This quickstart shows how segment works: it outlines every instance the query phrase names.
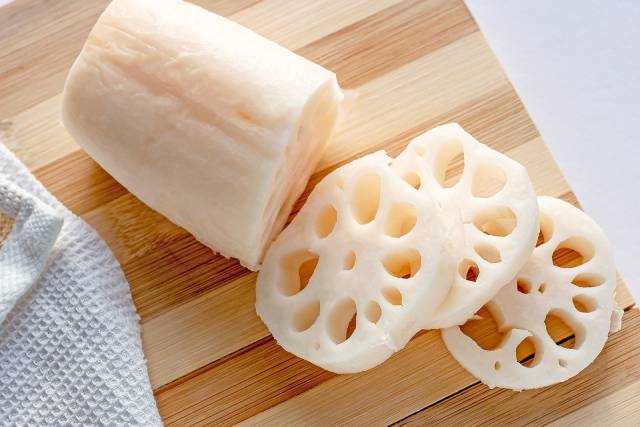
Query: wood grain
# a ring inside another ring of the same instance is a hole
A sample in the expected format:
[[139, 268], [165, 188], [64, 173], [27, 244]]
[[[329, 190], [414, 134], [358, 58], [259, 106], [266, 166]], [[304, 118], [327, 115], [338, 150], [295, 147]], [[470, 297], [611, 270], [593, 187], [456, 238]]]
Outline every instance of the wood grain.
[[[16, 0], [0, 10], [0, 137], [59, 200], [94, 227], [112, 248], [130, 283], [133, 298], [142, 319], [142, 339], [157, 402], [166, 425], [228, 425], [242, 422], [253, 425], [439, 423], [448, 425], [556, 422], [560, 425], [620, 423], [639, 417], [640, 405], [634, 396], [638, 391], [637, 337], [632, 334], [640, 320], [635, 309], [625, 313], [623, 331], [612, 336], [606, 349], [594, 364], [570, 382], [536, 392], [518, 393], [487, 389], [466, 372], [447, 353], [436, 330], [420, 333], [405, 349], [380, 366], [362, 374], [336, 376], [285, 352], [276, 344], [254, 312], [255, 275], [235, 262], [212, 253], [187, 233], [141, 203], [80, 150], [59, 123], [59, 98], [66, 73], [107, 0]], [[395, 156], [412, 138], [438, 124], [457, 121], [481, 141], [521, 162], [527, 168], [537, 192], [579, 204], [524, 108], [461, 0], [329, 0], [196, 0], [199, 5], [228, 17], [335, 71], [342, 85], [358, 94], [293, 212], [299, 208], [314, 185], [335, 167], [362, 155], [382, 149]], [[619, 277], [617, 300], [627, 310], [635, 304]]]
[[[603, 352], [595, 362], [574, 378], [561, 384], [537, 390], [529, 390], [518, 393], [500, 389], [491, 390], [482, 384], [476, 383], [469, 387], [465, 391], [429, 407], [402, 421], [401, 425], [428, 425], [437, 424], [474, 426], [499, 424], [528, 426], [543, 425], [556, 421], [561, 425], [613, 425], [615, 419], [607, 402], [620, 402], [624, 395], [631, 403], [629, 410], [633, 413], [639, 409], [640, 401], [624, 391], [630, 391], [640, 386], [640, 365], [636, 360], [640, 355], [640, 338], [636, 328], [640, 327], [640, 312], [636, 309], [630, 309], [624, 316], [623, 320], [625, 327], [618, 333], [612, 334]], [[619, 425], [632, 425], [631, 420], [623, 417], [617, 419]]]

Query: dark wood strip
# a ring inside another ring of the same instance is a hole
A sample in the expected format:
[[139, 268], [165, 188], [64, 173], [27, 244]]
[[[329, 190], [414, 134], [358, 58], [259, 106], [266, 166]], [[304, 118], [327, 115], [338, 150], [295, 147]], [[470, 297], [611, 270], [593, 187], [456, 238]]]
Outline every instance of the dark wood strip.
[[156, 398], [161, 414], [166, 425], [182, 425], [182, 420], [188, 416], [190, 425], [232, 425], [238, 422], [307, 390], [336, 375], [317, 367], [284, 351], [270, 336], [256, 347], [251, 347], [249, 351], [241, 350], [221, 363], [213, 363], [185, 381], [171, 383], [156, 392]]
[[408, 0], [391, 7], [333, 33], [298, 50], [298, 53], [320, 64], [336, 73], [343, 88], [353, 88], [358, 86], [451, 43], [456, 40], [477, 30], [477, 26], [468, 12], [462, 0]]
[[581, 205], [577, 197], [573, 191], [569, 191], [558, 197], [561, 199], [581, 209], [582, 209]]
[[126, 189], [116, 182], [113, 178], [82, 150], [78, 150], [44, 166], [34, 171], [36, 178], [61, 202], [69, 209], [77, 215], [81, 216], [110, 202], [128, 193]]
[[172, 241], [166, 246], [156, 248], [142, 256], [134, 258], [123, 265], [123, 270], [130, 285], [132, 296], [143, 322], [160, 314], [194, 299], [203, 293], [225, 285], [231, 281], [249, 273], [237, 260], [231, 260], [216, 254], [210, 249], [196, 241], [191, 235], [185, 234]]

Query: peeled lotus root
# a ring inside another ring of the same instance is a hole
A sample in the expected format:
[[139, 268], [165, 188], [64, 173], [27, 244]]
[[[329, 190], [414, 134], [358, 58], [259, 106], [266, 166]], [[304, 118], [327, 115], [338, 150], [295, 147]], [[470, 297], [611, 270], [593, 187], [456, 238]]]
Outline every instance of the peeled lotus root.
[[[540, 221], [540, 243], [526, 264], [513, 281], [509, 282], [486, 307], [494, 318], [499, 331], [506, 334], [495, 349], [485, 350], [458, 327], [443, 329], [442, 336], [447, 348], [463, 367], [490, 387], [501, 387], [519, 390], [543, 387], [566, 380], [576, 375], [593, 361], [603, 348], [611, 327], [619, 328], [619, 313], [615, 301], [616, 274], [610, 244], [596, 223], [580, 210], [563, 201], [548, 197], [539, 197]], [[535, 349], [535, 356], [525, 364], [519, 363], [516, 356], [517, 347], [528, 339]], [[575, 341], [567, 340], [563, 346], [556, 343], [549, 333], [563, 325], [575, 334]], [[562, 256], [574, 263], [569, 265], [562, 262]]]
[[[450, 228], [457, 231], [457, 236], [452, 235], [457, 273], [446, 287], [451, 288], [451, 292], [425, 328], [442, 328], [462, 324], [497, 293], [522, 267], [534, 249], [537, 234], [538, 212], [535, 193], [525, 168], [517, 162], [479, 142], [456, 124], [449, 124], [432, 129], [414, 139], [392, 164], [397, 173], [422, 193], [432, 197], [441, 207]], [[462, 168], [462, 173], [457, 180], [451, 178], [456, 170]]]
[[338, 373], [346, 373], [362, 371], [377, 365], [405, 346], [407, 342], [425, 323], [449, 292], [447, 285], [456, 268], [450, 253], [448, 231], [433, 200], [402, 180], [389, 166], [391, 159], [383, 152], [377, 152], [352, 162], [332, 172], [317, 185], [294, 220], [280, 235], [267, 252], [262, 269], [258, 275], [256, 310], [277, 341], [284, 349], [325, 369]]

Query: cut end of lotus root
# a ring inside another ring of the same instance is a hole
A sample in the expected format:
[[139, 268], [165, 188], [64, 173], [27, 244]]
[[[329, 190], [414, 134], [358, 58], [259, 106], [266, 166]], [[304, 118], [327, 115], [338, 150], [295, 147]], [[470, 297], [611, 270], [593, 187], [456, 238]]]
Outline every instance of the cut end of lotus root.
[[603, 349], [610, 330], [619, 328], [619, 312], [615, 303], [616, 274], [610, 244], [599, 226], [582, 211], [561, 200], [549, 197], [539, 197], [540, 221], [540, 235], [538, 245], [522, 270], [487, 305], [496, 325], [498, 338], [489, 343], [487, 329], [469, 322], [462, 327], [453, 327], [442, 330], [442, 337], [449, 351], [462, 366], [490, 387], [501, 387], [516, 390], [533, 389], [554, 384], [575, 376], [592, 362]]

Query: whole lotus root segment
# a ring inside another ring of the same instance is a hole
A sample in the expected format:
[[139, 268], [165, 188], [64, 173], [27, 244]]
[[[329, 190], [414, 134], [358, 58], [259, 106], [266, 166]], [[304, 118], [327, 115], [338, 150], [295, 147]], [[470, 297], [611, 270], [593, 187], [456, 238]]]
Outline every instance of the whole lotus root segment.
[[62, 98], [62, 121], [69, 133], [82, 148], [120, 183], [145, 203], [191, 233], [200, 241], [225, 256], [237, 258], [246, 268], [257, 269], [267, 246], [284, 225], [294, 203], [303, 190], [325, 147], [336, 122], [343, 95], [338, 85], [335, 74], [234, 22], [190, 3], [179, 0], [113, 0], [101, 16], [68, 74]]
[[346, 373], [362, 371], [377, 365], [402, 348], [433, 314], [450, 290], [442, 284], [449, 284], [455, 268], [450, 249], [448, 231], [433, 200], [418, 191], [395, 174], [389, 167], [390, 159], [381, 151], [352, 162], [332, 172], [317, 185], [296, 217], [269, 248], [257, 281], [256, 310], [277, 341], [284, 349], [321, 367], [337, 373]]
[[456, 124], [448, 124], [433, 129], [415, 138], [393, 162], [392, 167], [402, 178], [423, 193], [432, 197], [441, 207], [452, 233], [457, 274], [452, 277], [451, 291], [426, 328], [441, 328], [462, 324], [497, 293], [522, 267], [534, 248], [537, 234], [538, 211], [534, 189], [525, 168], [515, 161], [479, 142]]
[[[482, 346], [459, 327], [453, 327], [442, 330], [442, 336], [448, 349], [464, 368], [490, 387], [501, 387], [519, 390], [543, 387], [566, 380], [576, 375], [593, 361], [603, 348], [610, 330], [619, 328], [619, 315], [615, 300], [616, 274], [610, 245], [601, 229], [582, 211], [563, 201], [548, 197], [539, 197], [540, 221], [540, 236], [537, 247], [522, 270], [486, 305], [490, 315], [494, 317], [499, 332], [505, 336], [493, 346]], [[478, 322], [477, 318], [468, 322]]]

